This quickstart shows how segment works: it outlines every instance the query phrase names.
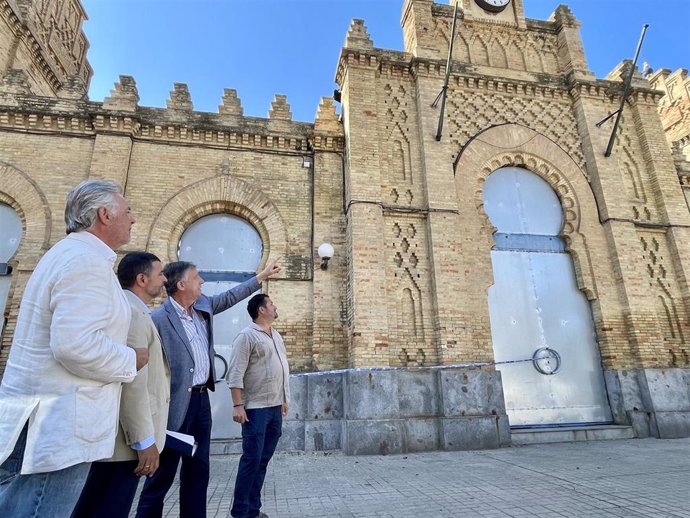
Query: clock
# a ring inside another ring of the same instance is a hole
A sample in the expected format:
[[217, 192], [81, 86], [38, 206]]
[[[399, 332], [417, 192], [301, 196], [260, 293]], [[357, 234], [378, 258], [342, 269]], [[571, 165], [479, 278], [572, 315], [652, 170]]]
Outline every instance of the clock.
[[475, 0], [476, 4], [483, 9], [490, 12], [497, 13], [501, 12], [507, 7], [511, 0]]

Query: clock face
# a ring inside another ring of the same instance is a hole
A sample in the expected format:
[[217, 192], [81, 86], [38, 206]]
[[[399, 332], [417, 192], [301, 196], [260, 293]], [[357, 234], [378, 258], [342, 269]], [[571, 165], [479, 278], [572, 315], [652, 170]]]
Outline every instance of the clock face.
[[507, 7], [511, 0], [475, 0], [476, 4], [483, 9], [487, 11], [497, 13], [503, 11]]

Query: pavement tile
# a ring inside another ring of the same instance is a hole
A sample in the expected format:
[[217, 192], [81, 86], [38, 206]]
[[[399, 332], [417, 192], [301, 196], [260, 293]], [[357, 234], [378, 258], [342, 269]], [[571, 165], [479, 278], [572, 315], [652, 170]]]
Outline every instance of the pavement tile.
[[[276, 455], [269, 466], [263, 493], [263, 510], [272, 518], [474, 518], [594, 518], [613, 517], [678, 518], [690, 516], [690, 439], [660, 440], [656, 438], [535, 445], [467, 452], [433, 452], [386, 456], [348, 457], [338, 453], [281, 453]], [[212, 456], [207, 517], [212, 518], [228, 518], [232, 494], [239, 455]], [[164, 512], [165, 518], [179, 518], [178, 486], [174, 486], [166, 498]]]

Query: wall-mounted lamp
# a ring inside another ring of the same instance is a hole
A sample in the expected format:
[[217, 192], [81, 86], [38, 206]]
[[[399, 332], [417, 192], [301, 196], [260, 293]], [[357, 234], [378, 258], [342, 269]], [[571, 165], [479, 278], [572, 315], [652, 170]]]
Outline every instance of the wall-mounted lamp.
[[[0, 263], [0, 276], [7, 276], [11, 275], [12, 271], [12, 266], [6, 263]], [[332, 256], [332, 251], [331, 254]]]
[[336, 89], [335, 89], [333, 93], [333, 97], [335, 102], [341, 103], [341, 101], [342, 95], [340, 90]]
[[334, 254], [334, 250], [333, 246], [329, 243], [322, 243], [318, 248], [318, 254], [322, 261], [320, 267], [322, 270], [326, 270], [328, 267], [328, 261], [332, 258]]
[[306, 168], [310, 168], [312, 165], [312, 158], [309, 156], [304, 156], [303, 159], [303, 167]]

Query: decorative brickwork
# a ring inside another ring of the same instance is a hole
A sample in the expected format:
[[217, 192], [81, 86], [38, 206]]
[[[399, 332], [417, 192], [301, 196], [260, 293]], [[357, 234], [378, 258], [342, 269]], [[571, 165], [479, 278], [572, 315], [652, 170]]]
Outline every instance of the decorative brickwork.
[[[557, 52], [558, 46], [557, 35], [553, 32], [518, 32], [508, 27], [488, 27], [484, 24], [468, 22], [460, 25], [454, 42], [453, 59], [462, 63], [537, 73], [558, 74], [562, 71], [559, 65]], [[447, 52], [449, 44], [452, 18], [434, 17], [435, 45], [440, 53]]]
[[656, 311], [658, 322], [662, 332], [665, 351], [654, 350], [649, 352], [654, 356], [650, 360], [654, 361], [661, 365], [673, 367], [690, 367], [690, 320], [682, 302], [682, 297], [673, 262], [666, 259], [672, 256], [668, 246], [666, 233], [662, 231], [655, 232], [638, 230], [638, 234], [642, 250], [642, 259], [648, 276], [647, 281], [656, 301]]
[[519, 86], [497, 82], [469, 79], [458, 79], [449, 95], [447, 119], [449, 123], [448, 136], [458, 148], [462, 148], [470, 138], [488, 127], [508, 123], [518, 124], [535, 129], [557, 143], [568, 152], [582, 170], [585, 170], [583, 154], [581, 150], [577, 124], [567, 94], [562, 91]]
[[386, 215], [387, 228], [387, 257], [390, 258], [386, 268], [386, 275], [392, 278], [387, 290], [388, 300], [395, 300], [397, 304], [389, 306], [388, 319], [390, 342], [391, 365], [398, 365], [402, 366], [415, 365], [423, 366], [437, 363], [437, 355], [436, 346], [430, 338], [428, 330], [432, 329], [429, 273], [427, 252], [428, 248], [423, 230], [426, 222], [424, 216], [412, 215]]
[[287, 240], [287, 230], [284, 221], [276, 207], [262, 191], [242, 180], [223, 176], [201, 181], [190, 185], [180, 191], [166, 202], [159, 213], [154, 217], [149, 236], [146, 242], [146, 249], [158, 255], [166, 261], [177, 261], [177, 247], [182, 234], [191, 223], [209, 214], [222, 213], [232, 214], [245, 219], [255, 227], [262, 239], [263, 247], [262, 266], [268, 261], [270, 256], [274, 258], [288, 257]]
[[52, 0], [19, 0], [15, 2], [4, 0], [0, 3], [0, 37], [2, 53], [0, 57], [0, 70], [11, 68], [25, 70], [32, 89], [35, 93], [46, 95], [60, 95], [60, 91], [74, 82], [70, 77], [76, 78], [83, 86], [83, 93], [87, 89], [93, 72], [86, 58], [88, 42], [82, 28], [86, 15], [79, 0], [56, 1]]
[[690, 79], [686, 69], [679, 69], [672, 73], [667, 69], [662, 69], [647, 77], [653, 88], [663, 91], [664, 95], [659, 103], [659, 112], [668, 141], [672, 146], [675, 142], [680, 148], [686, 159], [690, 161]]
[[616, 143], [618, 147], [616, 154], [622, 174], [627, 195], [632, 203], [632, 217], [636, 220], [648, 221], [652, 220], [652, 211], [654, 207], [653, 199], [649, 200], [650, 204], [648, 206], [648, 196], [645, 185], [648, 175], [644, 163], [641, 158], [639, 143], [634, 125], [629, 124], [627, 116], [622, 116], [620, 130], [616, 138]]

